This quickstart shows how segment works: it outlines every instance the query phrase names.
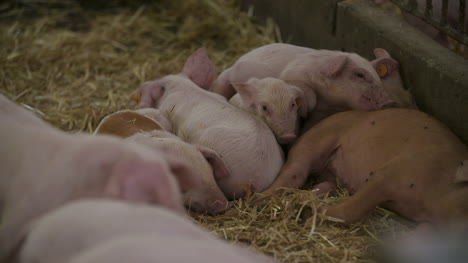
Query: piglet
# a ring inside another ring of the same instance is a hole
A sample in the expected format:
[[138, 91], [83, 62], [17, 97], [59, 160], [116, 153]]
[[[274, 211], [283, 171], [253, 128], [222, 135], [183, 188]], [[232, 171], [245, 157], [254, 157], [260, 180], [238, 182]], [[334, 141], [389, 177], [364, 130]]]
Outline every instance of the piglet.
[[271, 130], [264, 122], [247, 112], [232, 105], [222, 96], [205, 90], [211, 83], [215, 76], [213, 67], [204, 49], [200, 49], [188, 58], [182, 73], [175, 75], [170, 75], [154, 81], [145, 82], [140, 88], [141, 98], [138, 108], [151, 107], [158, 108], [171, 122], [174, 134], [189, 143], [201, 145], [215, 151], [225, 163], [231, 176], [220, 178], [217, 182], [224, 194], [230, 199], [241, 198], [249, 191], [262, 191], [272, 183], [284, 161], [283, 153]]
[[259, 79], [253, 78], [244, 83], [234, 83], [232, 84], [237, 92], [228, 102], [251, 113], [260, 118], [271, 128], [280, 144], [287, 144], [291, 143], [296, 139], [298, 124], [298, 112], [301, 117], [306, 117], [309, 109], [308, 102], [302, 90], [294, 86], [288, 84], [282, 80], [268, 77], [269, 78]]
[[240, 262], [263, 263], [272, 263], [276, 262], [271, 258], [253, 253], [245, 248], [235, 248], [228, 244], [219, 240], [215, 242], [201, 242], [197, 239], [192, 239], [184, 237], [126, 237], [103, 244], [91, 249], [71, 260], [70, 263], [118, 263], [141, 262], [167, 262], [182, 263], [191, 262], [196, 263], [217, 262], [236, 263]]
[[[190, 167], [195, 177], [200, 178], [202, 183], [195, 188], [189, 189], [184, 195], [185, 205], [198, 212], [207, 212], [212, 214], [216, 214], [222, 212], [231, 206], [217, 185], [215, 179], [220, 179], [229, 176], [229, 173], [224, 162], [218, 154], [211, 149], [200, 145], [192, 145], [183, 141], [178, 137], [169, 132], [162, 129], [161, 126], [165, 126], [170, 129], [169, 121], [164, 118], [159, 110], [149, 108], [135, 111], [124, 110], [113, 113], [107, 116], [103, 119], [95, 130], [95, 134], [108, 134], [121, 137], [128, 141], [135, 142], [152, 148], [153, 149], [174, 155], [185, 161]], [[159, 122], [166, 124], [160, 126]], [[157, 121], [151, 118], [155, 118], [159, 121]]]
[[391, 57], [389, 53], [385, 50], [380, 48], [375, 48], [374, 53], [376, 59], [371, 62], [378, 74], [381, 79], [384, 88], [394, 102], [404, 108], [410, 108], [417, 109], [417, 106], [411, 93], [406, 89], [404, 87], [399, 71], [399, 63]]
[[214, 92], [230, 98], [235, 94], [234, 83], [245, 82], [252, 78], [262, 78], [271, 77], [278, 78], [299, 87], [304, 93], [308, 103], [308, 110], [310, 117], [314, 123], [325, 117], [337, 112], [351, 109], [358, 110], [375, 110], [396, 105], [383, 87], [382, 83], [371, 63], [357, 54], [337, 51], [318, 50], [287, 44], [274, 43], [260, 47], [249, 52], [240, 57], [235, 64], [220, 74], [212, 89]]
[[373, 112], [351, 111], [337, 114], [322, 121], [300, 137], [290, 150], [287, 161], [276, 180], [268, 191], [272, 191], [279, 187], [300, 187], [310, 174], [326, 175], [325, 181], [314, 187], [320, 192], [324, 192], [322, 188], [333, 189], [336, 180], [353, 194], [348, 200], [333, 206], [325, 207], [327, 215], [341, 219], [346, 223], [351, 223], [364, 218], [376, 205], [382, 205], [401, 215], [419, 222], [429, 222], [435, 225], [445, 224], [455, 227], [467, 227], [468, 217], [468, 171], [464, 160], [468, 159], [468, 149], [444, 124], [422, 112], [409, 109], [387, 109]]
[[16, 243], [15, 258], [17, 263], [26, 263], [45, 262], [49, 263], [78, 262], [187, 262], [209, 262], [213, 261], [232, 262], [275, 262], [267, 257], [250, 251], [237, 245], [230, 244], [214, 236], [194, 223], [190, 218], [160, 207], [129, 203], [113, 200], [88, 199], [71, 203], [49, 213], [36, 220], [23, 232], [21, 241]]
[[1, 218], [0, 241], [0, 261], [4, 260], [11, 251], [11, 245], [18, 238], [18, 234], [26, 224], [35, 218], [71, 200], [86, 197], [119, 198], [137, 202], [156, 203], [180, 212], [184, 211], [180, 191], [180, 187], [184, 192], [200, 183], [192, 174], [187, 164], [177, 158], [111, 137], [80, 134], [71, 135], [56, 129], [0, 95], [0, 138], [0, 190]]

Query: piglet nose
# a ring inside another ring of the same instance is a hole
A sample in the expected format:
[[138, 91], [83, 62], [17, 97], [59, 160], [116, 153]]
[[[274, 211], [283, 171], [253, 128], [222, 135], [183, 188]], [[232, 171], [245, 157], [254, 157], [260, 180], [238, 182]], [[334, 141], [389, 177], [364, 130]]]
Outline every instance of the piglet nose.
[[279, 137], [278, 140], [281, 144], [284, 144], [291, 143], [296, 139], [296, 135], [292, 133], [288, 134], [286, 134]]

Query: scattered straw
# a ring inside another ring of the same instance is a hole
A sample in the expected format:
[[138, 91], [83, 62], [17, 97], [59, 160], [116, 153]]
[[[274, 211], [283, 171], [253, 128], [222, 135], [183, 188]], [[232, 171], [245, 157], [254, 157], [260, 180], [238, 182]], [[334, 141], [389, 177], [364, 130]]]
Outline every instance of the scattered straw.
[[317, 212], [318, 207], [339, 202], [348, 197], [347, 193], [343, 192], [337, 197], [317, 197], [307, 190], [290, 190], [263, 197], [262, 201], [258, 203], [250, 199], [237, 201], [234, 207], [224, 214], [214, 217], [206, 215], [192, 214], [195, 219], [214, 233], [224, 238], [235, 242], [247, 244], [251, 247], [270, 255], [282, 262], [373, 262], [375, 248], [379, 243], [379, 237], [393, 233], [400, 233], [407, 229], [408, 225], [386, 210], [378, 208], [367, 220], [351, 226], [344, 226], [340, 224], [328, 221], [327, 217]]
[[[144, 81], [154, 79], [167, 74], [179, 72], [190, 53], [202, 46], [206, 48], [211, 58], [220, 70], [229, 66], [242, 54], [258, 46], [281, 40], [278, 29], [271, 20], [263, 27], [252, 23], [251, 12], [241, 14], [235, 0], [161, 0], [154, 3], [132, 7], [115, 7], [99, 10], [85, 10], [74, 1], [24, 0], [0, 4], [0, 92], [63, 130], [92, 132], [101, 118], [112, 112], [129, 107], [130, 100], [136, 89]], [[282, 262], [367, 262], [372, 260], [377, 238], [384, 232], [396, 234], [406, 226], [394, 220], [389, 212], [379, 208], [367, 221], [348, 227], [327, 220], [317, 212], [321, 205], [337, 202], [346, 198], [346, 193], [337, 198], [318, 199], [310, 191], [292, 190], [268, 197], [254, 206], [250, 199], [237, 201], [234, 207], [224, 214], [215, 217], [193, 214], [195, 219], [215, 234], [238, 243], [248, 244], [253, 248], [271, 255]], [[311, 216], [304, 220], [306, 214]]]

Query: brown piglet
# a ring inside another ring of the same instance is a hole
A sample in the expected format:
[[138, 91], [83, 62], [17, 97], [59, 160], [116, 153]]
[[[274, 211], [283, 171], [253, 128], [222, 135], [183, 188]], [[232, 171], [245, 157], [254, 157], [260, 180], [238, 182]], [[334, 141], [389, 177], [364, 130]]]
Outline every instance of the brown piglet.
[[301, 187], [310, 174], [322, 175], [324, 181], [313, 188], [320, 193], [331, 191], [336, 187], [335, 182], [341, 183], [353, 196], [339, 204], [323, 208], [327, 215], [341, 219], [346, 223], [352, 223], [363, 218], [379, 204], [417, 222], [428, 222], [437, 225], [446, 224], [452, 226], [461, 222], [465, 227], [468, 220], [468, 171], [467, 167], [468, 149], [443, 123], [420, 111], [408, 109], [387, 109], [373, 112], [359, 111], [352, 111], [340, 113], [323, 120], [300, 137], [290, 150], [287, 162], [282, 169], [278, 178], [266, 192], [272, 191], [279, 187]]

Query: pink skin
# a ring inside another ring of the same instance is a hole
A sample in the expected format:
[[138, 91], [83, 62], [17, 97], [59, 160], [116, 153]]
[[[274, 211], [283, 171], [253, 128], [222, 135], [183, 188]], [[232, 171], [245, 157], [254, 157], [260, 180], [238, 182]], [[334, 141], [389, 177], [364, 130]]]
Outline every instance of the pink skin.
[[233, 85], [238, 93], [230, 99], [230, 103], [253, 114], [261, 119], [271, 128], [280, 144], [289, 144], [295, 141], [297, 135], [298, 119], [298, 114], [302, 117], [306, 117], [309, 108], [308, 101], [301, 89], [288, 84], [281, 80], [272, 78], [257, 79], [253, 78], [245, 83], [234, 83]]
[[196, 239], [192, 239], [184, 237], [160, 237], [145, 236], [141, 237], [126, 237], [117, 240], [113, 240], [89, 250], [70, 261], [70, 263], [116, 263], [139, 262], [186, 262], [201, 263], [217, 261], [217, 262], [234, 263], [244, 262], [261, 263], [272, 263], [277, 262], [270, 258], [252, 252], [245, 248], [233, 248], [232, 245], [220, 241], [214, 242], [200, 242]]
[[192, 174], [187, 165], [177, 158], [105, 136], [93, 136], [81, 134], [69, 135], [45, 123], [31, 113], [17, 106], [0, 95], [0, 117], [2, 121], [0, 132], [2, 138], [0, 150], [0, 202], [2, 206], [2, 227], [0, 231], [0, 261], [8, 256], [20, 230], [33, 219], [71, 200], [86, 197], [95, 197], [125, 199], [134, 202], [156, 203], [182, 213], [184, 211], [180, 189], [184, 191], [200, 183]]
[[[217, 181], [220, 188], [228, 199], [242, 198], [247, 190], [262, 191], [271, 184], [276, 177], [284, 161], [283, 153], [272, 132], [265, 123], [248, 113], [228, 103], [224, 97], [199, 87], [208, 87], [215, 76], [214, 71], [204, 50], [200, 49], [190, 56], [183, 72], [177, 75], [170, 75], [158, 80], [146, 82], [140, 87], [141, 97], [140, 104], [136, 107], [157, 107], [171, 121], [173, 128], [173, 133], [188, 143], [202, 145], [215, 151], [223, 160], [230, 175]], [[194, 83], [193, 80], [203, 79], [205, 83]], [[209, 77], [198, 77], [208, 73]]]
[[326, 175], [329, 182], [337, 181], [355, 195], [338, 205], [327, 207], [323, 210], [330, 216], [342, 219], [346, 223], [352, 223], [363, 218], [378, 205], [382, 205], [404, 216], [419, 222], [429, 222], [436, 225], [447, 224], [454, 226], [459, 222], [465, 222], [455, 227], [468, 227], [468, 207], [466, 201], [468, 197], [468, 172], [464, 161], [468, 156], [468, 149], [445, 125], [424, 113], [408, 109], [388, 109], [374, 112], [352, 111], [337, 114], [322, 121], [300, 137], [290, 150], [287, 161], [276, 180], [266, 192], [271, 192], [280, 187], [301, 187], [310, 174]]
[[391, 57], [389, 53], [385, 50], [380, 48], [376, 48], [374, 52], [376, 59], [371, 62], [374, 67], [378, 70], [379, 65], [384, 65], [388, 72], [383, 76], [381, 76], [381, 80], [384, 88], [394, 102], [395, 101], [399, 105], [404, 108], [410, 108], [417, 109], [417, 106], [415, 102], [413, 97], [409, 91], [404, 88], [399, 72], [399, 63]]
[[223, 212], [231, 207], [231, 205], [219, 188], [215, 180], [220, 180], [229, 176], [229, 172], [226, 167], [224, 162], [218, 154], [209, 148], [199, 145], [192, 145], [183, 141], [178, 137], [168, 132], [160, 130], [135, 134], [127, 138], [127, 140], [141, 144], [177, 156], [189, 164], [194, 176], [199, 177], [202, 183], [188, 190], [184, 195], [185, 205], [196, 212], [215, 214]]
[[318, 50], [286, 44], [276, 44], [265, 45], [242, 55], [235, 64], [220, 74], [213, 88], [214, 92], [229, 98], [236, 94], [232, 84], [246, 81], [251, 78], [264, 78], [269, 77], [278, 78], [299, 87], [304, 93], [309, 103], [309, 117], [313, 119], [322, 118], [337, 112], [351, 109], [358, 110], [376, 110], [395, 105], [384, 89], [379, 77], [369, 61], [356, 54], [337, 51]]
[[16, 257], [20, 263], [46, 262], [50, 263], [69, 262], [186, 262], [210, 262], [219, 257], [216, 261], [229, 262], [231, 258], [243, 262], [275, 262], [267, 257], [250, 251], [237, 245], [230, 244], [216, 237], [194, 223], [190, 218], [173, 213], [166, 209], [154, 206], [138, 205], [110, 200], [96, 199], [73, 202], [38, 219], [23, 232], [21, 242], [16, 243]]
[[202, 183], [188, 190], [184, 195], [184, 202], [186, 206], [195, 211], [216, 214], [223, 212], [231, 206], [226, 198], [217, 185], [215, 179], [218, 180], [229, 176], [229, 172], [220, 156], [212, 150], [206, 147], [199, 145], [192, 145], [183, 141], [178, 137], [167, 131], [162, 129], [163, 126], [168, 130], [172, 130], [172, 125], [158, 109], [147, 108], [134, 111], [126, 110], [118, 111], [111, 114], [102, 119], [95, 131], [95, 134], [103, 134], [114, 135], [139, 144], [147, 146], [153, 149], [157, 152], [161, 151], [178, 157], [189, 165], [192, 172], [195, 177], [199, 178]]

